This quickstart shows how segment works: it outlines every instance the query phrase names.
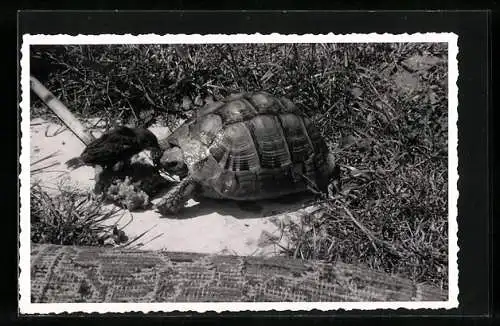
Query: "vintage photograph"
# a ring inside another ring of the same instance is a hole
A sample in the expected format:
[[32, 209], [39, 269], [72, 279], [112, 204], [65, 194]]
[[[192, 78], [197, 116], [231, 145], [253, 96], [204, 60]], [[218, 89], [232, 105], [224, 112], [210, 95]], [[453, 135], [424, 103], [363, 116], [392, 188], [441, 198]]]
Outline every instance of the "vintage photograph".
[[457, 37], [453, 33], [401, 35], [377, 34], [355, 35], [91, 35], [27, 35], [23, 36], [21, 67], [22, 101], [20, 255], [20, 310], [26, 313], [161, 311], [206, 311], [415, 308], [452, 308], [458, 306], [457, 217]]

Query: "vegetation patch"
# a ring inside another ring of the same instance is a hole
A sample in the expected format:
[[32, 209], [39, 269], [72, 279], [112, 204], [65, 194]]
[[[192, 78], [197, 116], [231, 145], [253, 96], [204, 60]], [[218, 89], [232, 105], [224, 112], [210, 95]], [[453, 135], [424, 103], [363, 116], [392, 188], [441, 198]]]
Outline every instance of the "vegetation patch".
[[[446, 288], [448, 275], [448, 141], [448, 95], [447, 46], [443, 43], [368, 43], [364, 44], [316, 44], [152, 45], [32, 46], [32, 66], [34, 75], [79, 116], [86, 118], [95, 117], [105, 122], [108, 129], [121, 122], [139, 126], [160, 125], [174, 127], [194, 114], [199, 107], [236, 92], [263, 90], [275, 95], [288, 97], [313, 119], [326, 139], [342, 170], [342, 190], [332, 198], [325, 198], [323, 211], [303, 217], [301, 223], [281, 223], [282, 229], [292, 241], [289, 247], [283, 249], [283, 254], [306, 259], [310, 258], [368, 265], [377, 270], [402, 274], [413, 280]], [[35, 100], [31, 115], [47, 118], [49, 114], [42, 104]], [[75, 237], [98, 243], [93, 236], [80, 235]], [[61, 236], [53, 236], [54, 241], [60, 241]]]

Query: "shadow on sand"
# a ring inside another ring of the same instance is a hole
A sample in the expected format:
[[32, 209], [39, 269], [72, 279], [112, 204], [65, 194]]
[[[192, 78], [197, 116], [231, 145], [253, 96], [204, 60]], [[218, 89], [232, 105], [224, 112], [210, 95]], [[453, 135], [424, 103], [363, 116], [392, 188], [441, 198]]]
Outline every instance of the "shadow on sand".
[[[195, 205], [188, 205], [175, 215], [167, 216], [163, 216], [163, 218], [181, 219], [188, 219], [215, 213], [226, 216], [231, 216], [239, 219], [260, 218], [297, 211], [313, 203], [315, 199], [313, 195], [304, 191], [303, 193], [292, 194], [273, 199], [260, 200], [256, 201], [239, 201], [224, 199], [215, 199], [203, 197], [193, 198]], [[149, 195], [151, 200], [155, 202], [165, 195], [176, 183], [165, 179], [159, 174], [155, 168], [150, 165], [140, 162], [135, 162], [117, 171], [113, 171], [106, 175], [100, 177], [105, 189], [116, 180], [124, 180], [127, 176], [131, 178], [132, 183]], [[146, 211], [154, 208], [150, 206], [146, 207], [137, 207], [134, 211]]]
[[181, 211], [174, 215], [162, 217], [164, 218], [183, 219], [188, 219], [215, 213], [225, 216], [231, 216], [238, 219], [261, 218], [281, 214], [295, 212], [315, 202], [314, 196], [307, 193], [298, 193], [289, 195], [274, 199], [270, 199], [255, 201], [237, 201], [225, 199], [200, 198], [196, 198], [196, 204], [191, 206], [184, 207]]

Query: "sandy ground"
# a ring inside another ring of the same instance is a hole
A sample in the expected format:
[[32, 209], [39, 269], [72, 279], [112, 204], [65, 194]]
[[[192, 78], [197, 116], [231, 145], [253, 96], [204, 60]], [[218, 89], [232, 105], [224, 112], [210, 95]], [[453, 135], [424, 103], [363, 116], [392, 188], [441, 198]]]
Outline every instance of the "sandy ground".
[[[269, 235], [281, 239], [281, 244], [286, 246], [286, 239], [281, 236], [278, 225], [284, 221], [297, 221], [303, 213], [315, 209], [304, 204], [307, 199], [302, 196], [276, 201], [263, 201], [244, 207], [233, 201], [202, 200], [201, 202], [190, 200], [182, 211], [175, 216], [164, 217], [153, 210], [138, 212], [126, 212], [121, 218], [111, 222], [118, 222], [118, 226], [124, 230], [128, 237], [132, 239], [146, 231], [148, 232], [134, 245], [140, 244], [142, 249], [244, 255], [274, 255], [278, 253], [279, 248], [269, 240]], [[90, 167], [83, 167], [69, 172], [64, 164], [67, 160], [80, 154], [85, 146], [65, 127], [39, 119], [32, 119], [31, 124], [31, 168], [33, 173], [37, 168], [49, 166], [41, 172], [32, 174], [32, 182], [37, 181], [49, 192], [57, 191], [57, 184], [71, 185], [85, 191], [90, 191], [94, 186], [94, 170]], [[150, 128], [159, 138], [169, 134], [166, 128]], [[50, 159], [35, 163], [48, 155], [52, 155]], [[97, 136], [100, 132], [92, 131]], [[160, 199], [156, 198], [153, 203]]]

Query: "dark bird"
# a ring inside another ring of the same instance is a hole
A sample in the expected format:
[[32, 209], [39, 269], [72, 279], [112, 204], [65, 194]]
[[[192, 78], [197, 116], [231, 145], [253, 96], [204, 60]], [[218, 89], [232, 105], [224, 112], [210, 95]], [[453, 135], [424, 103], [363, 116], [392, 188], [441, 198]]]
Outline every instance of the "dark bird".
[[71, 169], [75, 169], [84, 165], [99, 166], [103, 169], [108, 169], [113, 167], [116, 163], [126, 161], [136, 154], [146, 149], [158, 151], [160, 148], [157, 137], [152, 132], [145, 128], [131, 128], [123, 126], [106, 133], [99, 138], [91, 142], [85, 149], [80, 156], [67, 160], [66, 165]]

